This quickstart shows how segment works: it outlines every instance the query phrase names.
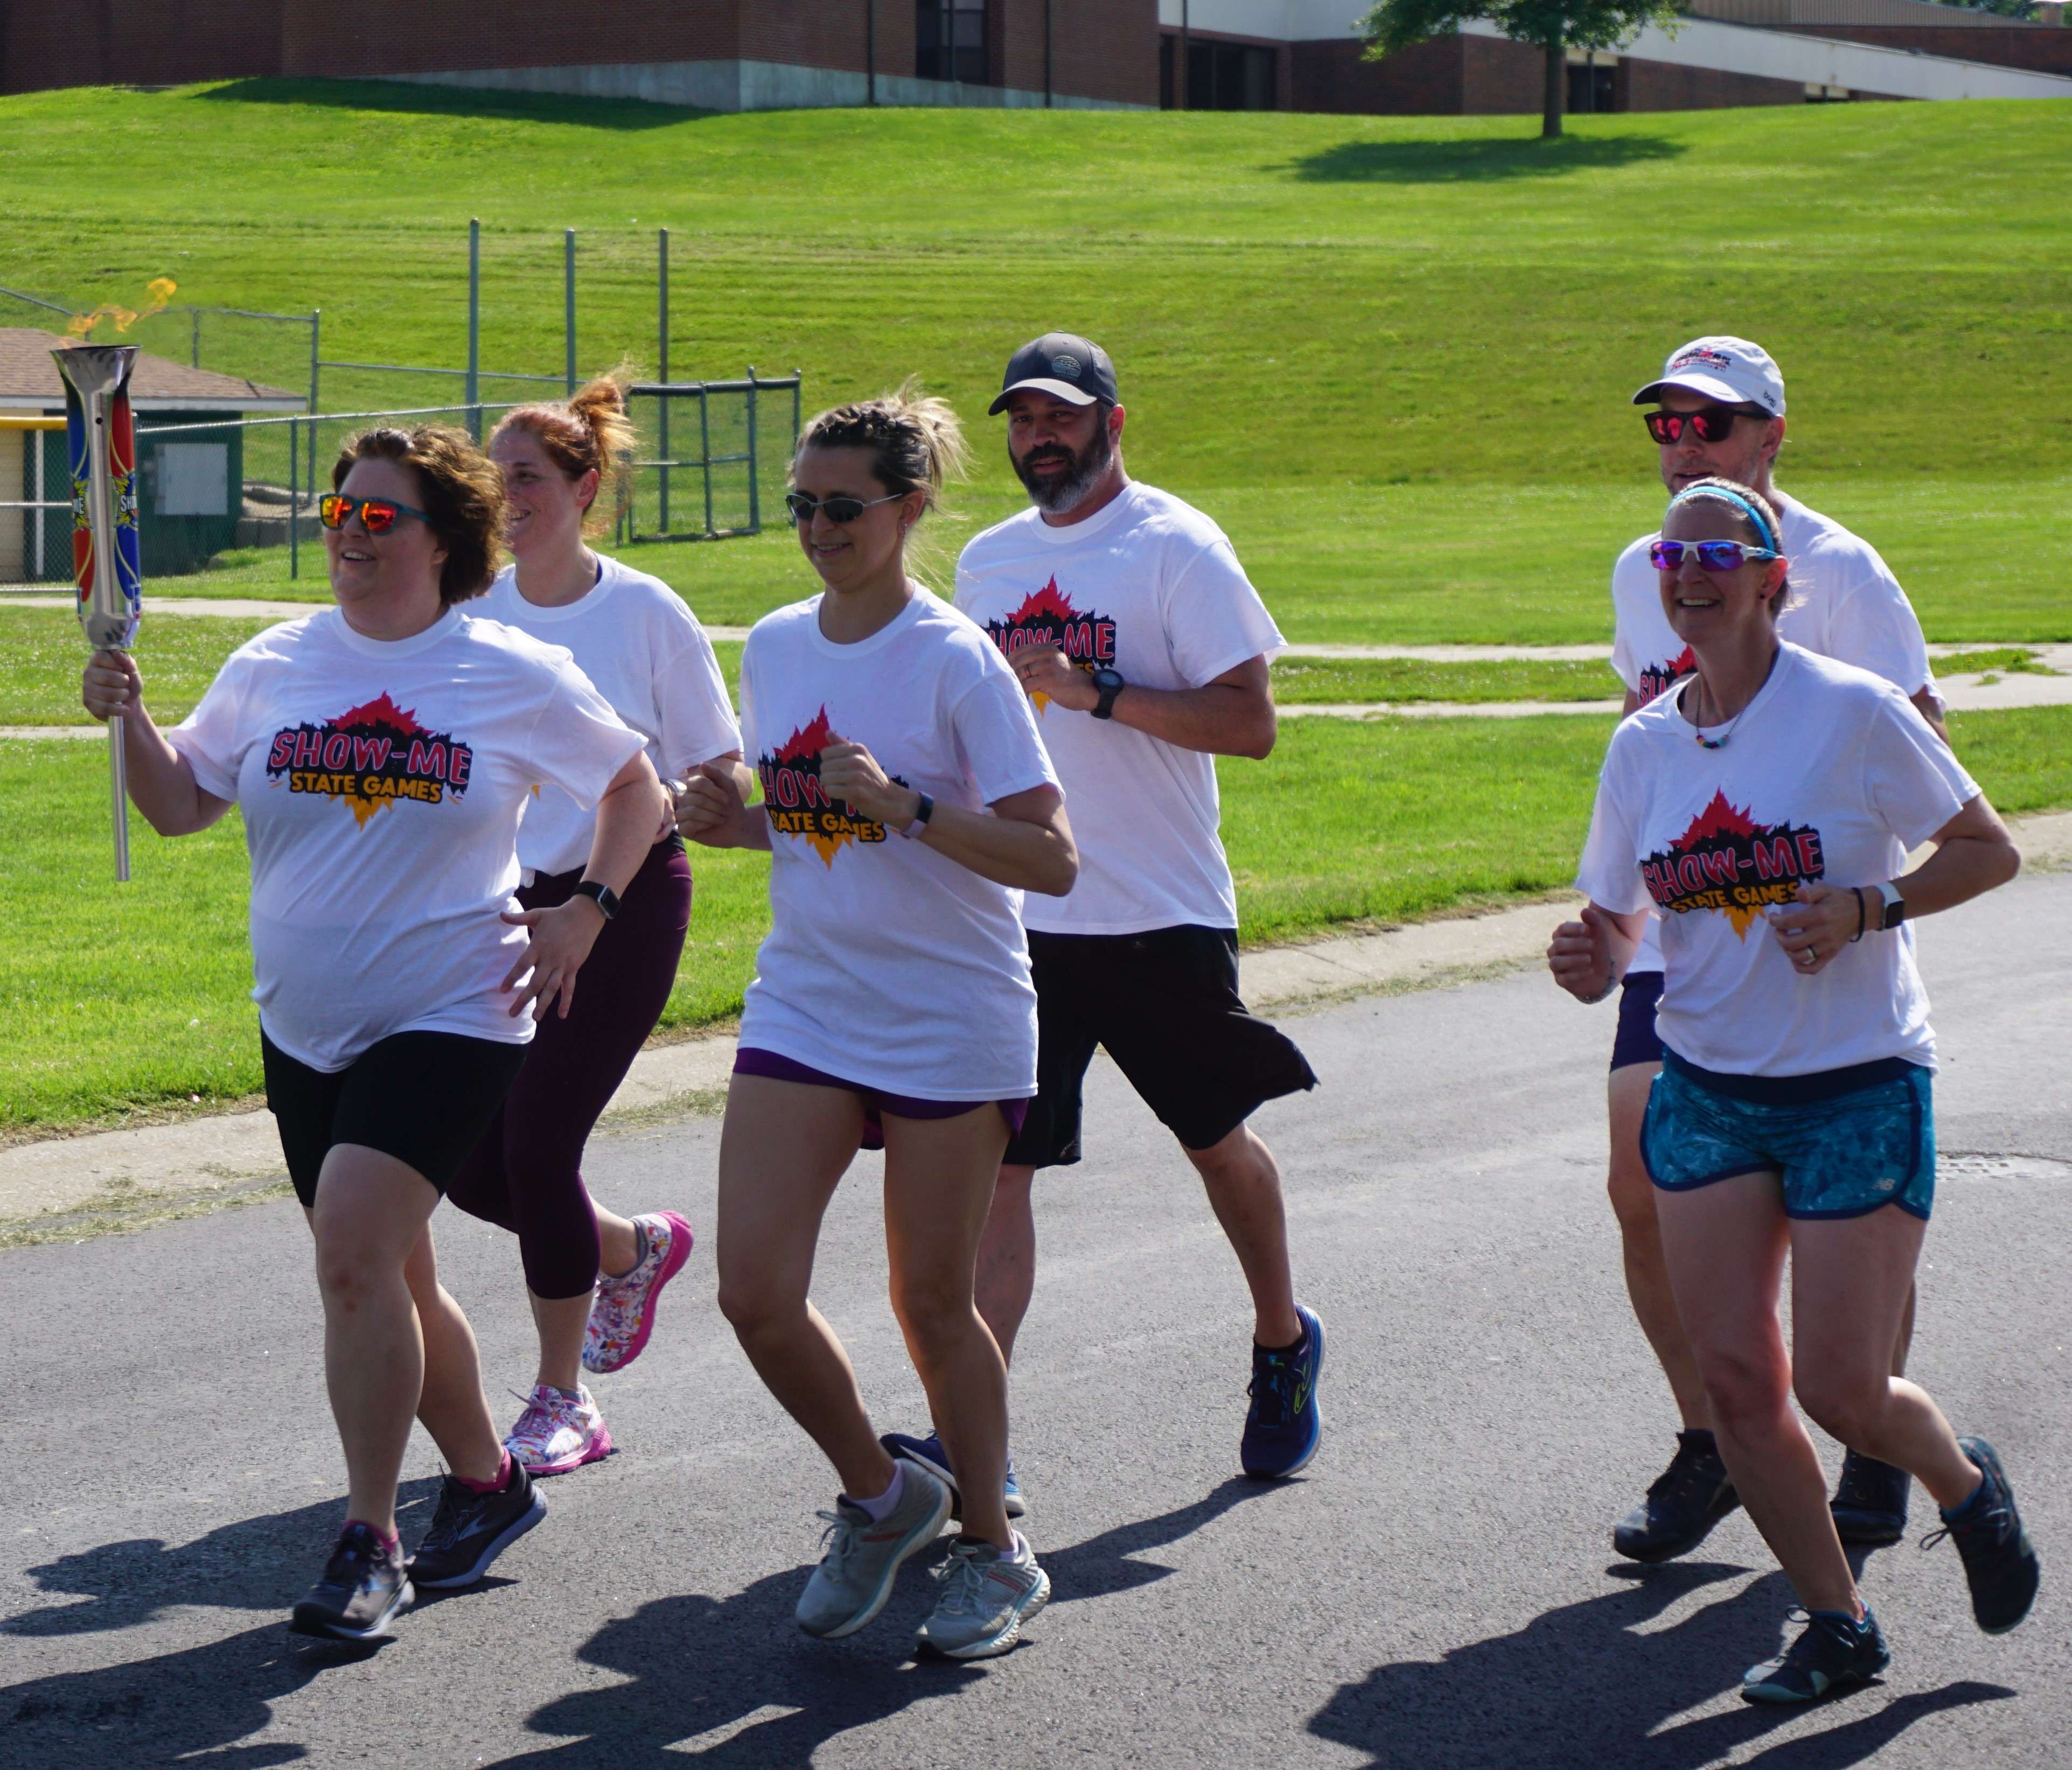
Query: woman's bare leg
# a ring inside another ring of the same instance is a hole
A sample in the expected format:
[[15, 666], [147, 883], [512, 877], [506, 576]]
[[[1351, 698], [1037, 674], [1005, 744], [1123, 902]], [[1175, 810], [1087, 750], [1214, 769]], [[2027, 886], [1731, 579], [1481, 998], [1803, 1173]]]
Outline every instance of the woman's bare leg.
[[860, 1144], [865, 1115], [861, 1098], [845, 1090], [737, 1074], [731, 1078], [720, 1157], [717, 1244], [720, 1306], [765, 1386], [827, 1455], [849, 1496], [870, 1499], [886, 1492], [896, 1471], [874, 1431], [845, 1350], [808, 1296], [818, 1234], [826, 1207]]

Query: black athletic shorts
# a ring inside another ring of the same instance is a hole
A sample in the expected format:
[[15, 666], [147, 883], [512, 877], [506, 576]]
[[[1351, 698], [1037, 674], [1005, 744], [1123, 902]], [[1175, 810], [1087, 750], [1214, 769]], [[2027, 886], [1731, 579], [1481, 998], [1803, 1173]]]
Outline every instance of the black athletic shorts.
[[1663, 986], [1663, 972], [1655, 971], [1628, 975], [1623, 980], [1619, 999], [1618, 1025], [1610, 1066], [1611, 1070], [1639, 1064], [1661, 1064], [1664, 1052], [1655, 1029], [1656, 1007]]
[[1238, 992], [1237, 939], [1234, 930], [1185, 925], [1128, 935], [1072, 935], [1030, 931], [1028, 939], [1040, 1021], [1038, 1089], [1021, 1131], [1009, 1141], [1005, 1163], [1038, 1167], [1075, 1164], [1081, 1159], [1082, 1083], [1096, 1046], [1104, 1046], [1141, 1097], [1186, 1149], [1202, 1150], [1218, 1144], [1267, 1100], [1314, 1087], [1317, 1079], [1299, 1049], [1275, 1027], [1249, 1014]]
[[268, 1106], [274, 1115], [290, 1173], [303, 1206], [313, 1206], [323, 1161], [334, 1144], [370, 1147], [410, 1166], [442, 1195], [491, 1122], [524, 1063], [528, 1046], [442, 1032], [404, 1032], [379, 1041], [341, 1071], [327, 1074], [282, 1052], [261, 1031], [262, 1057]]

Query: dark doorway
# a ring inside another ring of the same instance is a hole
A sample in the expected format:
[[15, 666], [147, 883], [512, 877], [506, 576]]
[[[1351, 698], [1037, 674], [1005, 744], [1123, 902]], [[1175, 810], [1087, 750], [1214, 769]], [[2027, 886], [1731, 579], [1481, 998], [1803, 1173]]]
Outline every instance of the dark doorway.
[[1568, 68], [1568, 110], [1572, 113], [1610, 113], [1617, 109], [1617, 69], [1615, 66], [1571, 64]]
[[1278, 52], [1270, 47], [1196, 39], [1190, 40], [1187, 57], [1186, 108], [1228, 110], [1268, 110], [1277, 109]]
[[982, 84], [990, 83], [986, 0], [916, 0], [916, 75], [919, 78]]

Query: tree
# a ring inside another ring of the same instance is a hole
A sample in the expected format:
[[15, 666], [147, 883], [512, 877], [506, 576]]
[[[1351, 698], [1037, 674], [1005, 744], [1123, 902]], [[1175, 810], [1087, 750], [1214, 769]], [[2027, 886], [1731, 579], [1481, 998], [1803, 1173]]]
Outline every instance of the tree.
[[1471, 20], [1486, 18], [1511, 39], [1540, 47], [1545, 55], [1542, 138], [1561, 135], [1567, 51], [1570, 48], [1607, 50], [1629, 42], [1645, 25], [1671, 23], [1684, 13], [1684, 0], [1378, 0], [1360, 23], [1367, 60], [1379, 60], [1424, 41], [1454, 33]]

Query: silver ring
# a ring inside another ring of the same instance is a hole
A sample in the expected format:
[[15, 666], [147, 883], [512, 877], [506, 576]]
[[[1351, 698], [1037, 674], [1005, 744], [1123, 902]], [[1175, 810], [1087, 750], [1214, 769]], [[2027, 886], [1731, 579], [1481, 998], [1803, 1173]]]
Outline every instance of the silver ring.
[[1812, 949], [1808, 948], [1801, 951], [1798, 956], [1799, 962], [1803, 964], [1807, 964], [1817, 963], [1818, 955]]

